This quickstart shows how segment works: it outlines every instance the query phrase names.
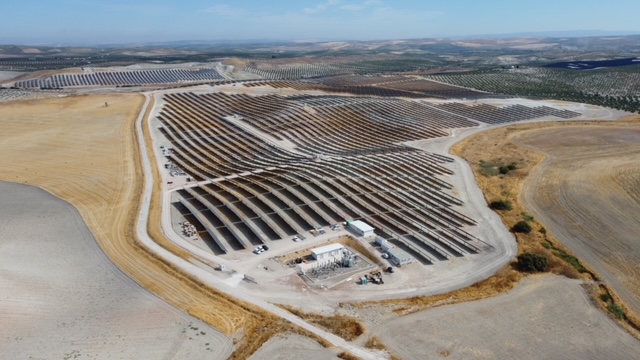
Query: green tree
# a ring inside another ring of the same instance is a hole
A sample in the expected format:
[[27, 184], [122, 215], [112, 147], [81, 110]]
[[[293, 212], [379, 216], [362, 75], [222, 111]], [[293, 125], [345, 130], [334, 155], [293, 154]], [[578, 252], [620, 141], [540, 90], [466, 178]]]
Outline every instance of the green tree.
[[523, 220], [517, 223], [513, 226], [512, 231], [518, 233], [529, 233], [533, 230], [532, 229], [531, 225], [527, 222]]
[[491, 209], [496, 210], [511, 210], [512, 208], [512, 204], [510, 201], [506, 200], [495, 200], [497, 201], [492, 201], [489, 205]]
[[518, 267], [521, 271], [528, 272], [543, 272], [547, 270], [548, 264], [548, 260], [546, 256], [529, 253], [524, 253], [519, 255], [517, 259], [518, 263]]

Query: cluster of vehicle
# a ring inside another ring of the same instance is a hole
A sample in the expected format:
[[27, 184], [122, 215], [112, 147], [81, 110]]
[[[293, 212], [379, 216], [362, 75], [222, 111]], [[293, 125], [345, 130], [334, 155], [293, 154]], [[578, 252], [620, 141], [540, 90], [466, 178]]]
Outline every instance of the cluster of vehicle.
[[267, 245], [263, 245], [255, 248], [253, 252], [256, 254], [260, 254], [264, 252], [269, 250], [268, 246]]
[[301, 235], [296, 235], [298, 236], [295, 236], [291, 239], [295, 242], [302, 241], [306, 239], [307, 238]]

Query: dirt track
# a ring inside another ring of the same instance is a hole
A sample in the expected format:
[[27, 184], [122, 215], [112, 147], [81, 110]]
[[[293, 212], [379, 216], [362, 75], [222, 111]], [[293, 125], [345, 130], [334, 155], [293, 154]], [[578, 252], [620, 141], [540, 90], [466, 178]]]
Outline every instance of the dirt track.
[[516, 136], [514, 142], [529, 149], [543, 152], [548, 158], [529, 177], [525, 183], [521, 198], [536, 218], [540, 219], [559, 240], [600, 274], [606, 283], [611, 284], [632, 311], [640, 314], [640, 221], [637, 216], [640, 212], [640, 126], [624, 126], [555, 128], [529, 131]]

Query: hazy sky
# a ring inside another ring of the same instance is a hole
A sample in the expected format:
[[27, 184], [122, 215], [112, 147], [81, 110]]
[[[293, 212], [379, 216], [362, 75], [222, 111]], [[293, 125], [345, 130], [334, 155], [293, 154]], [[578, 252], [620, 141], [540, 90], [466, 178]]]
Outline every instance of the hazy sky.
[[192, 0], [173, 1], [169, 0], [0, 0], [0, 12], [3, 16], [0, 25], [0, 41], [90, 42], [95, 43], [186, 40], [214, 40], [271, 39], [294, 40], [337, 39], [360, 40], [457, 36], [530, 32], [591, 30], [601, 30], [625, 33], [640, 33], [640, 0], [528, 0], [426, 0], [422, 1], [398, 0], [238, 0], [234, 1]]

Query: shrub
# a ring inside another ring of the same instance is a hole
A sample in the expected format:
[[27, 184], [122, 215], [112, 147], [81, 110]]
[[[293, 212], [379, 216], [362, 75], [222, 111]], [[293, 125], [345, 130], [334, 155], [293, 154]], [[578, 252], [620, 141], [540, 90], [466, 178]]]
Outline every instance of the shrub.
[[531, 222], [535, 220], [535, 218], [531, 215], [525, 212], [522, 212], [521, 215], [522, 215], [524, 220], [528, 222]]
[[494, 210], [511, 210], [512, 208], [512, 204], [510, 201], [506, 200], [499, 200], [495, 201], [490, 202], [490, 208]]
[[547, 270], [548, 265], [548, 261], [547, 257], [543, 255], [539, 255], [531, 253], [524, 253], [519, 255], [517, 259], [518, 263], [518, 267], [521, 271], [528, 272], [543, 272]]
[[507, 168], [509, 171], [513, 171], [517, 169], [517, 167], [515, 163], [512, 163], [508, 165]]
[[491, 162], [486, 162], [488, 161], [481, 160], [479, 164], [479, 172], [484, 176], [489, 177], [493, 176], [498, 175], [499, 172], [496, 170], [495, 165]]
[[613, 303], [612, 303], [608, 306], [608, 310], [617, 318], [622, 320], [626, 318], [626, 316], [623, 309], [618, 305]]
[[558, 251], [554, 251], [554, 255], [555, 255], [562, 259], [571, 265], [577, 270], [581, 273], [586, 272], [587, 270], [580, 262], [575, 256], [569, 254], [565, 251], [564, 250], [560, 250]]
[[512, 231], [518, 233], [529, 233], [532, 231], [532, 227], [527, 222], [523, 220], [524, 221], [520, 221], [513, 226]]
[[508, 174], [509, 170], [510, 171], [508, 167], [506, 166], [500, 166], [499, 169], [499, 173], [504, 175]]
[[609, 302], [611, 300], [611, 296], [610, 295], [605, 293], [600, 295], [600, 299], [604, 302]]

